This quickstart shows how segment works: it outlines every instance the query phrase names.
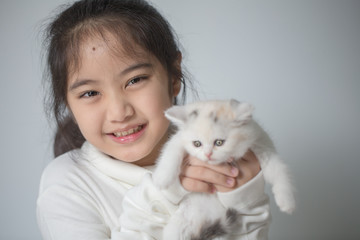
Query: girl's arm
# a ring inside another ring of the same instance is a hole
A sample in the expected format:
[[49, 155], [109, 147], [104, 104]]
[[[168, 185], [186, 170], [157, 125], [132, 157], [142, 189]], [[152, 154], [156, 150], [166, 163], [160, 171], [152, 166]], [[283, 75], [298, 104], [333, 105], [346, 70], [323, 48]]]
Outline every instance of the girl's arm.
[[[138, 240], [161, 239], [162, 229], [182, 198], [187, 193], [180, 185], [160, 192], [154, 185], [149, 172], [144, 176], [140, 184], [128, 190], [124, 189], [124, 196], [119, 191], [109, 198], [102, 193], [107, 192], [107, 185], [102, 184], [103, 175], [95, 179], [91, 177], [83, 171], [82, 165], [75, 164], [73, 160], [65, 155], [53, 161], [46, 169], [43, 174], [40, 189], [40, 193], [37, 202], [37, 213], [38, 223], [44, 240], [67, 240], [71, 239], [84, 240]], [[114, 186], [112, 180], [109, 186]], [[118, 211], [119, 215], [113, 212]]]
[[47, 240], [66, 240], [70, 239], [87, 240], [109, 239], [111, 230], [104, 222], [100, 214], [94, 206], [93, 201], [85, 195], [66, 186], [57, 185], [49, 188], [38, 197], [37, 218], [38, 224], [42, 235], [42, 239]]
[[[154, 185], [150, 173], [145, 176], [140, 184], [127, 191], [122, 202], [117, 203], [123, 209], [116, 226], [108, 226], [104, 223], [101, 211], [94, 204], [94, 199], [80, 191], [83, 187], [88, 185], [91, 180], [85, 180], [83, 175], [80, 179], [75, 175], [67, 179], [71, 182], [64, 182], [64, 176], [69, 174], [74, 170], [73, 166], [68, 167], [58, 166], [65, 161], [55, 161], [43, 176], [47, 185], [41, 187], [42, 191], [38, 199], [38, 221], [44, 239], [100, 239], [126, 240], [161, 239], [162, 230], [177, 207], [184, 195], [189, 193], [180, 185], [164, 190], [159, 190]], [[235, 190], [225, 193], [218, 193], [220, 199], [225, 206], [234, 207], [242, 214], [242, 220], [248, 228], [242, 231], [252, 231], [248, 234], [260, 234], [265, 232], [268, 222], [268, 203], [263, 191], [262, 173], [260, 173], [254, 178]], [[245, 171], [252, 169], [246, 165], [239, 168]], [[183, 182], [191, 178], [183, 176]], [[239, 175], [239, 181], [244, 178]], [[196, 184], [192, 186], [203, 186]], [[266, 239], [260, 237], [256, 239]]]

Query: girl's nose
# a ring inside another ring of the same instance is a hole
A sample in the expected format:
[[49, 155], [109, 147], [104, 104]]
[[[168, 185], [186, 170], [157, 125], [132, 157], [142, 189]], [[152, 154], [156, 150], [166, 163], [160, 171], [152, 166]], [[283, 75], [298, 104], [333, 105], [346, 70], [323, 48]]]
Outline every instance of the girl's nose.
[[107, 117], [109, 121], [114, 122], [122, 122], [127, 120], [133, 116], [134, 112], [134, 110], [132, 104], [121, 96], [116, 95], [108, 99], [107, 106]]

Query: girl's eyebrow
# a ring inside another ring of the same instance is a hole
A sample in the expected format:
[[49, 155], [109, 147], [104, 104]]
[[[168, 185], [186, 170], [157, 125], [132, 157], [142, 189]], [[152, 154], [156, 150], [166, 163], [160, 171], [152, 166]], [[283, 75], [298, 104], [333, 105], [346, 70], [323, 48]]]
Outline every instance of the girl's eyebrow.
[[[154, 66], [150, 63], [140, 63], [132, 65], [121, 72], [120, 75], [125, 75], [131, 72], [141, 68], [151, 68]], [[79, 87], [84, 85], [97, 83], [98, 81], [90, 79], [77, 79], [74, 83], [70, 85], [69, 90], [70, 91], [72, 91]]]
[[86, 79], [77, 79], [74, 83], [70, 85], [69, 90], [70, 91], [72, 91], [81, 86], [94, 83], [98, 82], [96, 80]]
[[151, 68], [154, 66], [150, 63], [139, 63], [135, 64], [127, 68], [120, 73], [120, 75], [124, 75], [129, 73], [135, 70], [142, 68]]

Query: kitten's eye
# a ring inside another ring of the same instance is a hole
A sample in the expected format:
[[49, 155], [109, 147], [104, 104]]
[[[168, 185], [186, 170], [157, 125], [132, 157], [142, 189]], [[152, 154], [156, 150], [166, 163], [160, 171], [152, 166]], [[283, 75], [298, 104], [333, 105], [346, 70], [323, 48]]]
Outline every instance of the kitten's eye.
[[193, 145], [196, 147], [200, 147], [202, 145], [200, 141], [193, 141]]
[[224, 144], [225, 140], [218, 139], [214, 141], [214, 145], [217, 146], [222, 146]]

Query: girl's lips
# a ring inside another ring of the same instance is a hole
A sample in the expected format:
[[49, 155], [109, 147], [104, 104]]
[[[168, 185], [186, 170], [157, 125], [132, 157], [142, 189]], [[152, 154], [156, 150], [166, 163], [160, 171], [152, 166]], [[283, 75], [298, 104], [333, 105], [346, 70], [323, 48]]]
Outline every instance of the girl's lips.
[[118, 131], [113, 133], [114, 136], [117, 137], [125, 136], [135, 133], [139, 132], [143, 127], [143, 125], [139, 125], [139, 126], [132, 128], [129, 129], [125, 131]]
[[147, 125], [145, 123], [144, 125], [140, 125], [134, 128], [130, 129], [126, 131], [121, 131], [113, 133], [107, 134], [107, 135], [111, 137], [115, 142], [123, 144], [135, 142], [137, 140], [142, 136], [145, 131]]

